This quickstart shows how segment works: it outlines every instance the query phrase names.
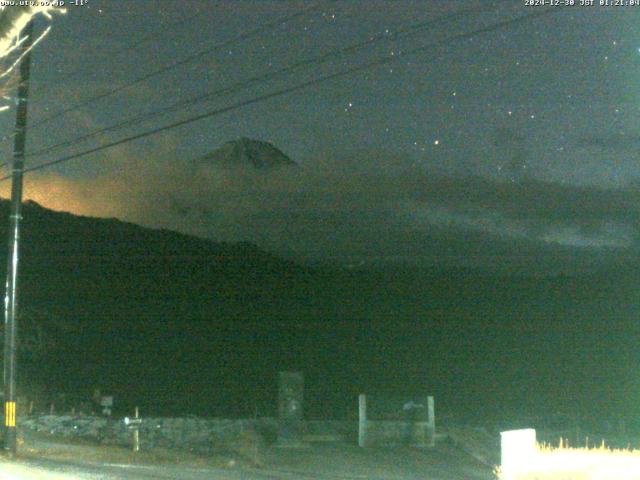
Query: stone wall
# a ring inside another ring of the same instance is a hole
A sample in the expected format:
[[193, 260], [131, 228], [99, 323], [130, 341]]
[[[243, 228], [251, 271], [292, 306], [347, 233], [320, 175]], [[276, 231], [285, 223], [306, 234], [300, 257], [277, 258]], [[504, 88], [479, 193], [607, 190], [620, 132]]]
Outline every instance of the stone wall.
[[[228, 448], [248, 443], [270, 444], [277, 440], [278, 424], [275, 418], [241, 419], [204, 418], [187, 417], [185, 418], [143, 418], [140, 427], [141, 448], [162, 447], [172, 449], [183, 449], [202, 454], [216, 453]], [[130, 446], [132, 442], [132, 432], [122, 419], [88, 416], [56, 415], [41, 415], [35, 416], [18, 417], [18, 428], [48, 433], [70, 438], [79, 438], [106, 445]], [[358, 433], [358, 425], [356, 421], [305, 421], [303, 425], [303, 441], [316, 442], [320, 441], [357, 443]], [[411, 427], [411, 432], [424, 431], [427, 422], [418, 422], [410, 427], [403, 421], [368, 421], [367, 445], [405, 444]]]
[[[218, 452], [240, 442], [271, 442], [276, 440], [277, 422], [272, 418], [250, 419], [188, 418], [143, 418], [139, 428], [140, 434], [141, 448], [162, 447], [172, 449], [184, 449], [197, 453], [205, 454]], [[40, 415], [20, 418], [18, 422], [18, 428], [48, 433], [70, 438], [79, 438], [106, 445], [130, 446], [132, 442], [132, 430], [121, 420], [102, 417], [58, 415]]]
[[429, 422], [416, 422], [412, 424], [401, 421], [395, 421], [369, 420], [367, 423], [367, 445], [399, 445], [410, 444], [416, 446], [425, 446], [429, 440]]

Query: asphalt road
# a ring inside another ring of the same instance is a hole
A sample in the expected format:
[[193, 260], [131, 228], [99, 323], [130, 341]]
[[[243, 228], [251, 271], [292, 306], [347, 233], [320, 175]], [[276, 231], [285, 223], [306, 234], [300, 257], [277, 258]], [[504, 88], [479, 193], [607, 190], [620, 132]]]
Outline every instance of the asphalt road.
[[[0, 480], [58, 480], [94, 479], [117, 480], [125, 479], [220, 480], [338, 480], [496, 480], [491, 468], [492, 462], [469, 453], [460, 442], [444, 441], [432, 449], [418, 449], [402, 447], [391, 448], [373, 447], [363, 449], [349, 443], [312, 443], [303, 448], [280, 448], [276, 446], [263, 446], [257, 461], [249, 462], [242, 456], [213, 457], [205, 459], [184, 453], [146, 450], [137, 455], [123, 448], [65, 441], [52, 436], [24, 431], [24, 441], [19, 450], [19, 458], [13, 461], [0, 457]], [[463, 432], [459, 435], [466, 438], [472, 434]], [[258, 469], [249, 465], [261, 465]]]
[[165, 479], [182, 480], [260, 480], [281, 478], [285, 479], [296, 478], [291, 476], [277, 476], [241, 470], [227, 469], [201, 468], [178, 466], [151, 466], [116, 464], [85, 464], [47, 460], [33, 460], [21, 461], [0, 461], [0, 480], [7, 480], [104, 480]]
[[486, 480], [494, 478], [487, 469], [468, 468], [461, 465], [434, 465], [434, 469], [428, 472], [423, 470], [410, 473], [406, 471], [373, 473], [334, 471], [323, 474], [303, 470], [270, 468], [254, 469], [197, 467], [165, 465], [136, 465], [105, 463], [90, 463], [41, 459], [22, 460], [12, 461], [0, 460], [0, 480], [121, 480], [165, 479], [180, 480], [290, 480], [298, 479], [303, 480], [410, 480], [427, 478], [431, 480]]

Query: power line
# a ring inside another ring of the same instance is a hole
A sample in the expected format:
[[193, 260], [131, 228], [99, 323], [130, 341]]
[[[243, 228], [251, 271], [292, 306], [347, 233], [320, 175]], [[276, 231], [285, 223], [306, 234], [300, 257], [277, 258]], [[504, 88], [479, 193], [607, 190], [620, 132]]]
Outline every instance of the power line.
[[112, 89], [101, 94], [89, 98], [74, 105], [57, 112], [33, 124], [30, 128], [31, 130], [73, 111], [120, 92], [169, 71], [203, 57], [218, 49], [226, 47], [234, 43], [248, 39], [280, 24], [288, 22], [320, 8], [322, 4], [318, 3], [294, 13], [264, 24], [251, 30], [242, 33], [232, 38], [200, 51], [181, 60], [172, 63], [140, 77], [128, 83]]
[[[25, 169], [25, 173], [40, 170], [58, 164], [65, 163], [71, 160], [150, 136], [218, 115], [290, 93], [331, 80], [349, 75], [375, 67], [398, 61], [400, 57], [394, 56], [388, 56], [345, 70], [324, 76], [266, 94], [225, 107], [194, 116], [187, 119], [124, 138], [96, 147], [34, 166]], [[493, 32], [503, 28], [519, 24], [563, 10], [564, 6], [551, 9], [546, 9], [503, 21], [465, 33], [457, 34], [436, 42], [406, 51], [404, 55], [414, 55], [439, 46], [448, 46], [447, 43], [470, 38], [481, 34]], [[0, 177], [0, 181], [8, 180], [11, 176]]]
[[[400, 57], [394, 56], [387, 56], [362, 65], [307, 81], [300, 84], [285, 88], [228, 106], [220, 108], [194, 116], [184, 120], [160, 127], [99, 146], [85, 151], [70, 155], [26, 169], [25, 172], [39, 170], [57, 164], [62, 163], [126, 143], [150, 136], [207, 118], [219, 115], [234, 110], [303, 89], [321, 83], [375, 67], [398, 61]], [[516, 18], [495, 23], [489, 26], [474, 30], [470, 32], [454, 35], [433, 43], [406, 51], [404, 55], [414, 55], [435, 47], [454, 41], [471, 38], [477, 35], [491, 32], [536, 18], [549, 15], [555, 11], [559, 11], [562, 7], [554, 9], [549, 9], [524, 15]], [[4, 180], [10, 177], [2, 177], [0, 181]]]
[[492, 4], [491, 8], [487, 6], [463, 9], [450, 14], [439, 17], [433, 20], [418, 23], [397, 30], [392, 33], [379, 33], [366, 40], [341, 48], [337, 48], [323, 54], [291, 64], [278, 70], [250, 78], [234, 84], [230, 86], [180, 101], [165, 107], [135, 116], [118, 123], [92, 131], [79, 137], [45, 147], [27, 156], [31, 158], [44, 155], [61, 148], [71, 146], [98, 135], [155, 118], [187, 106], [194, 105], [219, 96], [236, 92], [253, 84], [262, 83], [282, 75], [287, 74], [304, 67], [325, 63], [335, 57], [355, 52], [383, 40], [395, 40], [401, 37], [415, 35], [425, 28], [454, 20], [472, 13], [494, 10], [496, 6]]

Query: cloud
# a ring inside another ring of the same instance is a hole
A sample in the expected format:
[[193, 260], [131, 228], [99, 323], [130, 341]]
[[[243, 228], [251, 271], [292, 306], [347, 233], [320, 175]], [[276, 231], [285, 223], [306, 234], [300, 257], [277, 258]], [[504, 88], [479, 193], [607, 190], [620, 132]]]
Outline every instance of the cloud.
[[551, 252], [557, 246], [597, 251], [601, 249], [632, 249], [636, 241], [640, 199], [636, 190], [605, 190], [525, 180], [517, 183], [476, 177], [455, 177], [437, 176], [400, 156], [377, 151], [364, 151], [333, 158], [324, 157], [295, 168], [262, 172], [247, 170], [240, 172], [189, 161], [177, 161], [169, 156], [171, 145], [165, 144], [165, 157], [152, 160], [138, 157], [131, 151], [120, 151], [118, 155], [131, 155], [117, 163], [112, 157], [111, 169], [96, 177], [73, 179], [51, 172], [39, 172], [28, 176], [25, 195], [47, 207], [90, 216], [114, 217], [152, 227], [168, 228], [220, 241], [251, 241], [269, 250], [298, 258], [355, 261], [373, 258], [431, 259], [448, 256], [462, 258], [468, 256], [494, 258], [497, 252], [506, 257], [519, 255], [519, 249], [536, 247], [536, 252]]
[[576, 223], [562, 222], [545, 222], [538, 218], [523, 218], [510, 217], [501, 212], [484, 208], [463, 209], [457, 210], [442, 205], [424, 204], [413, 204], [412, 208], [416, 217], [429, 224], [450, 229], [458, 229], [467, 230], [499, 237], [506, 237], [515, 239], [539, 241], [544, 243], [575, 247], [587, 247], [628, 248], [632, 246], [635, 239], [634, 227], [623, 223], [607, 222], [597, 223], [588, 229]]

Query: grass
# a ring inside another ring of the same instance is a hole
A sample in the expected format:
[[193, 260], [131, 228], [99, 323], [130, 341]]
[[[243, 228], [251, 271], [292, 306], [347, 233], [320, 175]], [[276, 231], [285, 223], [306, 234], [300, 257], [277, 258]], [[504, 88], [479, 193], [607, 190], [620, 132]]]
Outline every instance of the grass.
[[535, 455], [524, 464], [508, 472], [503, 472], [498, 468], [495, 473], [500, 480], [633, 480], [640, 480], [640, 450], [624, 449], [612, 449], [605, 446], [604, 441], [600, 447], [569, 448], [560, 441], [560, 445], [556, 447], [539, 444]]

